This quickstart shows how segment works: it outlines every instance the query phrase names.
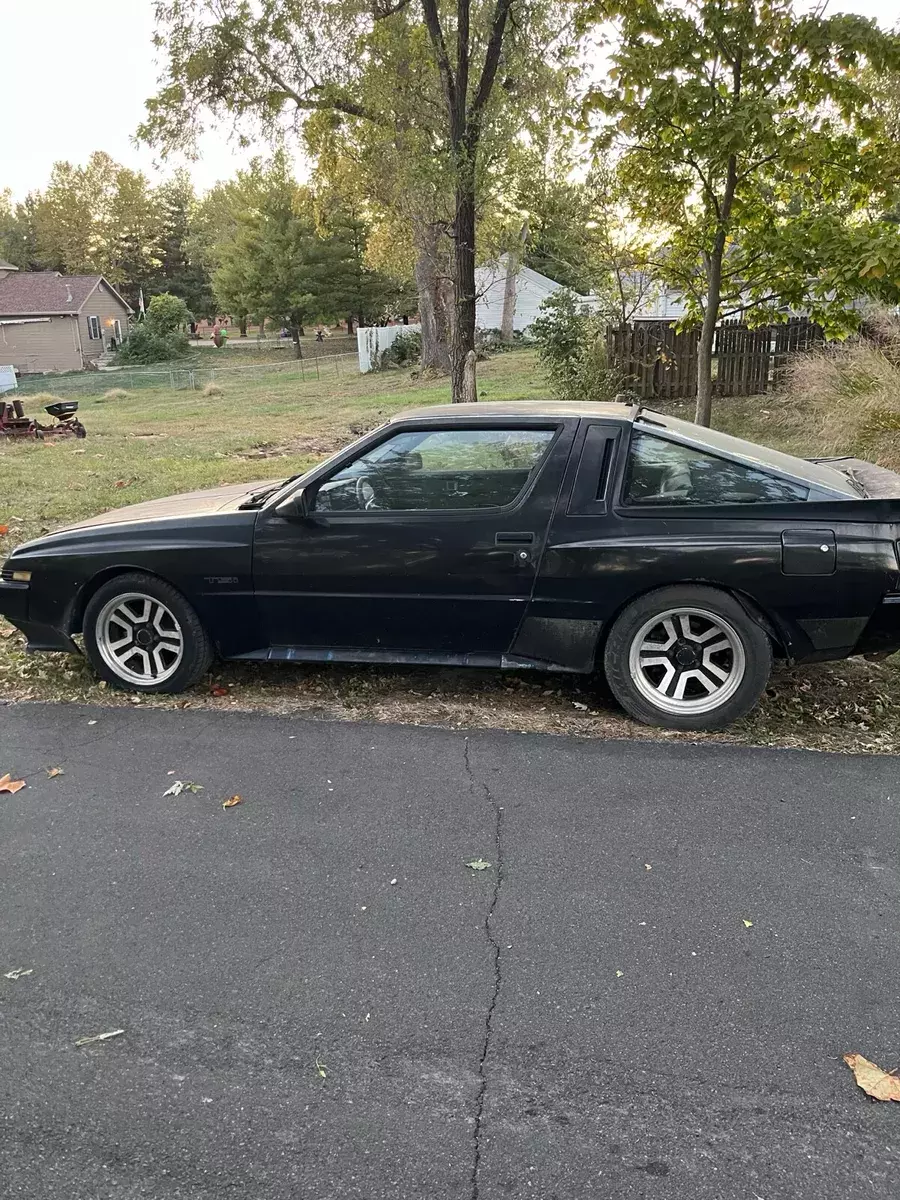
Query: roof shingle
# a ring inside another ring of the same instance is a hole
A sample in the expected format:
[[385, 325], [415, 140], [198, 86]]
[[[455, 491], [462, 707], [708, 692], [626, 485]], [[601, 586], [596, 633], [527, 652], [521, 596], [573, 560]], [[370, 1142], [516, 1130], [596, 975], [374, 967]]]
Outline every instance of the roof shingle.
[[63, 275], [49, 272], [22, 272], [0, 279], [0, 316], [30, 315], [37, 316], [79, 312], [96, 285], [103, 277], [99, 275]]

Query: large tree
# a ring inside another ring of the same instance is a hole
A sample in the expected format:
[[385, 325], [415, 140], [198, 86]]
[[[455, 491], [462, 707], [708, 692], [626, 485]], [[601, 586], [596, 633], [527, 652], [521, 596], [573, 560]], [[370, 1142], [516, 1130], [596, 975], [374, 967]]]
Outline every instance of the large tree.
[[791, 0], [586, 0], [582, 17], [609, 46], [609, 76], [588, 95], [587, 114], [601, 117], [601, 144], [615, 144], [620, 152], [620, 176], [634, 216], [659, 230], [662, 245], [654, 269], [688, 301], [688, 320], [700, 324], [697, 421], [710, 423], [713, 337], [722, 316], [745, 314], [756, 320], [772, 319], [788, 306], [805, 309], [836, 333], [847, 332], [855, 319], [848, 302], [861, 291], [888, 293], [900, 252], [895, 228], [880, 215], [892, 205], [900, 178], [897, 143], [887, 135], [866, 79], [866, 67], [881, 72], [900, 61], [900, 39], [858, 15], [796, 14]]
[[[476, 214], [480, 161], [487, 130], [495, 116], [503, 113], [505, 97], [529, 88], [545, 61], [555, 57], [556, 8], [546, 0], [517, 0], [514, 20], [512, 0], [377, 0], [367, 6], [356, 0], [338, 0], [324, 5], [307, 0], [203, 0], [156, 0], [157, 44], [165, 57], [164, 77], [139, 135], [166, 147], [189, 143], [205, 110], [255, 117], [270, 134], [282, 129], [286, 119], [298, 125], [311, 113], [326, 112], [351, 121], [366, 121], [401, 139], [410, 126], [410, 96], [418, 102], [419, 124], [431, 133], [430, 157], [444, 176], [451, 197], [446, 228], [450, 238], [453, 301], [450, 358], [453, 399], [474, 398], [474, 376], [466, 368], [474, 359]], [[427, 87], [409, 87], [408, 75], [421, 64], [426, 68]], [[371, 63], [380, 56], [386, 66], [380, 91], [374, 87]], [[400, 26], [402, 37], [386, 42], [380, 30]]]

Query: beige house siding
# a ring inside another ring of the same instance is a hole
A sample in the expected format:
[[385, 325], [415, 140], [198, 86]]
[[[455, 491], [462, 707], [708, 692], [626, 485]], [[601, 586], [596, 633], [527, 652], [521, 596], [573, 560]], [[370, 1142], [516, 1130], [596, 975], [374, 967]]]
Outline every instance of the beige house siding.
[[0, 363], [13, 365], [21, 374], [37, 373], [47, 371], [69, 371], [82, 369], [83, 365], [78, 343], [78, 320], [76, 314], [46, 318], [0, 318]]
[[[122, 337], [126, 336], [128, 328], [128, 310], [109, 289], [105, 283], [101, 282], [85, 302], [78, 318], [82, 349], [85, 361], [96, 361], [108, 346], [115, 335], [114, 326], [106, 323], [118, 319], [121, 325]], [[99, 320], [101, 338], [90, 340], [89, 316], [96, 316]]]

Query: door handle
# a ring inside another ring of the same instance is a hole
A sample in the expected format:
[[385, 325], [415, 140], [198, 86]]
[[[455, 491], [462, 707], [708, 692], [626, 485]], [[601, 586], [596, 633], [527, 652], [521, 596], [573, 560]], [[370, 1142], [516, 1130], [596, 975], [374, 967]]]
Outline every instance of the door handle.
[[531, 532], [500, 532], [495, 535], [495, 545], [534, 545], [536, 541], [536, 535]]

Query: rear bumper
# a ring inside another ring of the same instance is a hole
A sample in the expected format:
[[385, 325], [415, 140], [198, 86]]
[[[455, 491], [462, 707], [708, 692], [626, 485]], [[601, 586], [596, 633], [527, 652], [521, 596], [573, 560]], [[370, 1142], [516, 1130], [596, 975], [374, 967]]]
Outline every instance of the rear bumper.
[[47, 650], [71, 652], [78, 652], [78, 647], [66, 633], [49, 625], [29, 619], [30, 584], [0, 579], [0, 614], [22, 632], [26, 637], [28, 650]]
[[900, 650], [900, 593], [892, 593], [885, 596], [878, 608], [867, 623], [852, 652], [856, 654], [879, 654], [892, 653]]

